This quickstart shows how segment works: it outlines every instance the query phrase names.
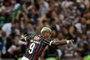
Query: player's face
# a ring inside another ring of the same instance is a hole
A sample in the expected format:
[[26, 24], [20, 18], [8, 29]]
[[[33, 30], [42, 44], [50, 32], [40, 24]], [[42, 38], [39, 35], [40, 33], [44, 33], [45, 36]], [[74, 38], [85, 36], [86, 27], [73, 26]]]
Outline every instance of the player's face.
[[51, 37], [51, 33], [49, 32], [43, 32], [43, 36], [46, 38], [50, 38]]

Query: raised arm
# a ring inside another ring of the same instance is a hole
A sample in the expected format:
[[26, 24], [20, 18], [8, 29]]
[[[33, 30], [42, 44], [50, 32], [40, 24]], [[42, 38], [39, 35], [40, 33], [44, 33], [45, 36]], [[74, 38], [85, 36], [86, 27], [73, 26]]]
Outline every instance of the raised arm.
[[73, 44], [73, 40], [62, 40], [58, 41], [51, 41], [51, 44], [56, 45], [60, 45], [58, 46], [68, 44]]
[[22, 34], [21, 39], [23, 39], [23, 40], [28, 42], [29, 41], [36, 36], [38, 35], [34, 33], [33, 34], [29, 34], [23, 35]]
[[25, 41], [30, 40], [32, 36], [30, 35], [23, 35], [20, 37], [22, 38], [20, 39]]

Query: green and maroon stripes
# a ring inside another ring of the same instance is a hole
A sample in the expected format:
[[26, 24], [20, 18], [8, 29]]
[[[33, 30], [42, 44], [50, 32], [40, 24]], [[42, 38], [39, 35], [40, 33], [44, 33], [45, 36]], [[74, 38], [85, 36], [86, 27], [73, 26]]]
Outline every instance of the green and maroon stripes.
[[38, 53], [36, 55], [34, 60], [38, 60], [38, 59], [44, 50], [46, 48], [42, 46]]

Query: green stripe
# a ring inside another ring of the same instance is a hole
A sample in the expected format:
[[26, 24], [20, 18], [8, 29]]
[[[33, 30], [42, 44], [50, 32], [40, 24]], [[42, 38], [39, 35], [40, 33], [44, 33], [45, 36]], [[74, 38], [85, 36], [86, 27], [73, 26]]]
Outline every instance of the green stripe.
[[[31, 58], [31, 60], [33, 60], [36, 54], [33, 54]], [[38, 48], [39, 49], [35, 51], [40, 51], [38, 50], [42, 47], [41, 46]]]
[[42, 41], [40, 42], [41, 44], [39, 46], [38, 50], [35, 51], [38, 52], [34, 55], [33, 56], [32, 60], [36, 57], [34, 56], [39, 53], [41, 49], [42, 45]]

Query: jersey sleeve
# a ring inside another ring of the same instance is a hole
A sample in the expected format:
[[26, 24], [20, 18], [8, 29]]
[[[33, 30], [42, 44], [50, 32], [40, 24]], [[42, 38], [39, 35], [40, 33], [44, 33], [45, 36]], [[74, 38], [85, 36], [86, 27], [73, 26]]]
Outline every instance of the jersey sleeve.
[[44, 44], [46, 44], [50, 46], [51, 46], [54, 41], [53, 40], [45, 39], [43, 40]]

